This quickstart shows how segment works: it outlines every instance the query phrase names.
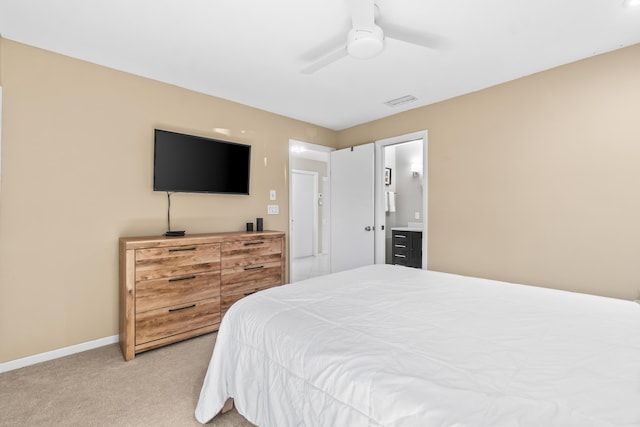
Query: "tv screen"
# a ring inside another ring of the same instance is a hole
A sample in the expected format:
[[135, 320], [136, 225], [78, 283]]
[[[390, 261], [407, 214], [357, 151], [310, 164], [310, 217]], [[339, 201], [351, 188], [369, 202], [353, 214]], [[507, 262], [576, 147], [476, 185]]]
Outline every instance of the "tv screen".
[[249, 194], [251, 145], [247, 145], [195, 136], [156, 129], [154, 139], [154, 176], [153, 191], [242, 194]]

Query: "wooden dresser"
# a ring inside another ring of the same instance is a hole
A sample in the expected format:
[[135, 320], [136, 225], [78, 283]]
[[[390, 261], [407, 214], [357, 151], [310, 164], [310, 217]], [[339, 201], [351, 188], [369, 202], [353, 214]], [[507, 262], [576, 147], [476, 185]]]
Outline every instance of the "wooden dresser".
[[120, 344], [125, 360], [132, 360], [137, 353], [217, 330], [223, 315], [234, 302], [257, 291], [283, 284], [285, 279], [285, 236], [283, 232], [265, 231], [197, 234], [175, 237], [156, 236], [120, 238]]

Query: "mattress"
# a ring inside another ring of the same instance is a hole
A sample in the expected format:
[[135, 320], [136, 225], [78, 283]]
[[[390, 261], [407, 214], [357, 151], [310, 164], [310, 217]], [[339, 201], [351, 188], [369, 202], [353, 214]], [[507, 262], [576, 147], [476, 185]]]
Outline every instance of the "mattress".
[[223, 319], [194, 415], [203, 424], [215, 416], [228, 398], [232, 398], [239, 413], [260, 427], [311, 426], [410, 426], [537, 427], [640, 426], [640, 305], [634, 302], [390, 265], [373, 265], [266, 290], [250, 296], [233, 305]]

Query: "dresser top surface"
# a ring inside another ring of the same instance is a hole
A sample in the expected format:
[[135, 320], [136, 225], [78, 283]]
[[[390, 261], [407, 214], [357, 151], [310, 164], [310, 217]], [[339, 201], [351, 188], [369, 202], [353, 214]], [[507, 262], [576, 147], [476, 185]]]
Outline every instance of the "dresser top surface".
[[185, 236], [171, 237], [162, 235], [158, 236], [142, 236], [120, 237], [119, 242], [122, 249], [134, 249], [148, 247], [155, 247], [181, 245], [187, 245], [213, 243], [220, 243], [230, 241], [252, 240], [259, 239], [279, 238], [285, 236], [285, 232], [268, 230], [259, 232], [226, 232], [208, 233], [186, 234]]

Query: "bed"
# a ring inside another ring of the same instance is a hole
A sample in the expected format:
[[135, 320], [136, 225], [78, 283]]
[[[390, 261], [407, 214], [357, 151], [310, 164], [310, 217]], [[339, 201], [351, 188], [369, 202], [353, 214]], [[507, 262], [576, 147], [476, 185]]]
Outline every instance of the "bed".
[[634, 302], [389, 265], [373, 265], [270, 289], [247, 297], [230, 308], [222, 322], [194, 415], [202, 424], [212, 419], [231, 397], [239, 413], [259, 427], [313, 426], [352, 427], [400, 426], [537, 427], [640, 426], [640, 305]]

